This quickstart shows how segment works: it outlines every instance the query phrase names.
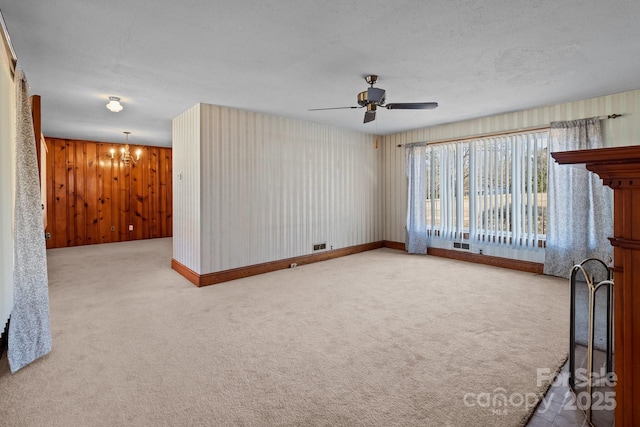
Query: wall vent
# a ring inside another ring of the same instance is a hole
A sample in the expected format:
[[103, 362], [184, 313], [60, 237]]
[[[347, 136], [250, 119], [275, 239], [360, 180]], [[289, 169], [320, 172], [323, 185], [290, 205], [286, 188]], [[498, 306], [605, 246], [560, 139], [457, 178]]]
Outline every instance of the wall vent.
[[466, 250], [470, 250], [470, 244], [468, 243], [454, 242], [453, 244], [453, 248], [456, 249]]
[[313, 245], [313, 251], [324, 250], [326, 249], [326, 243], [318, 243]]

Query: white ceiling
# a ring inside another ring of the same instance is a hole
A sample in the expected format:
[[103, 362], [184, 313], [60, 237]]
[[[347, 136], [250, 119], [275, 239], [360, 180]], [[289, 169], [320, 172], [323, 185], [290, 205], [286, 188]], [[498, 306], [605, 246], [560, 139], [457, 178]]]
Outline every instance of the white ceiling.
[[[171, 145], [171, 119], [198, 102], [203, 102], [278, 115], [372, 133], [385, 134], [467, 119], [604, 95], [640, 88], [640, 1], [546, 0], [290, 0], [286, 1], [242, 0], [109, 0], [0, 0], [0, 4], [20, 65], [26, 73], [32, 93], [42, 95], [43, 132], [48, 136], [122, 142], [122, 131], [131, 131], [132, 143], [165, 146]], [[378, 86], [387, 90], [387, 102], [439, 101], [440, 107], [432, 111], [382, 110], [374, 122], [362, 124], [364, 110], [306, 111], [311, 108], [357, 105], [355, 96], [367, 87], [363, 75], [379, 74]], [[121, 97], [125, 110], [114, 114], [105, 108], [109, 95]]]

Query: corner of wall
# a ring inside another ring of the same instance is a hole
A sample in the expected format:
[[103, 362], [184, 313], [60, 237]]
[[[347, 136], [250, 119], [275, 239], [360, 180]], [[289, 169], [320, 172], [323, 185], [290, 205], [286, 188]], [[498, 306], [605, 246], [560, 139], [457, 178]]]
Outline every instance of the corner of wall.
[[173, 204], [174, 231], [173, 236], [173, 259], [197, 273], [201, 273], [201, 205], [200, 201], [201, 171], [200, 163], [201, 159], [201, 104], [197, 104], [172, 119], [172, 136]]

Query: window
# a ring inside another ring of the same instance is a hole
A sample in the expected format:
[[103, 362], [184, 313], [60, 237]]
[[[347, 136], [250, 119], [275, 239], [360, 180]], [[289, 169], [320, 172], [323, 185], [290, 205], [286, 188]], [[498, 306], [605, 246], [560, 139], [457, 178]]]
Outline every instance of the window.
[[460, 241], [464, 240], [517, 247], [537, 248], [543, 245], [546, 231], [548, 136], [546, 132], [513, 134], [477, 140], [428, 145], [426, 149], [426, 233], [432, 237], [450, 241]]

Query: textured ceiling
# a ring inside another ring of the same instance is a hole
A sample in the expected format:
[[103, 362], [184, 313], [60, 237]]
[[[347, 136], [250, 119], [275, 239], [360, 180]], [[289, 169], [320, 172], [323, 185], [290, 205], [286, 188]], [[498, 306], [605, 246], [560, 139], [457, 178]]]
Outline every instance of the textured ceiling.
[[[312, 0], [269, 1], [259, 0], [135, 0], [0, 0], [0, 5], [21, 67], [25, 71], [33, 94], [42, 95], [43, 132], [48, 136], [122, 142], [122, 131], [130, 131], [133, 144], [171, 145], [171, 119], [198, 102], [203, 102], [317, 122], [370, 133], [383, 134], [619, 92], [640, 88], [640, 3], [636, 0], [599, 1], [583, 0], [544, 1], [534, 0], [416, 0]], [[312, 108], [356, 105], [356, 95], [367, 87], [363, 75], [379, 74], [378, 86], [387, 90], [387, 102], [439, 101], [439, 109], [428, 111], [382, 110], [374, 122], [362, 124], [364, 110], [307, 111]], [[104, 108], [110, 95], [121, 97], [125, 110], [115, 114]]]

